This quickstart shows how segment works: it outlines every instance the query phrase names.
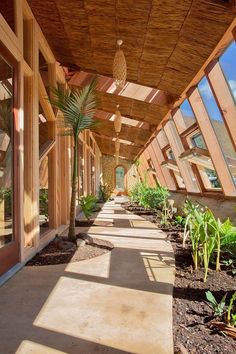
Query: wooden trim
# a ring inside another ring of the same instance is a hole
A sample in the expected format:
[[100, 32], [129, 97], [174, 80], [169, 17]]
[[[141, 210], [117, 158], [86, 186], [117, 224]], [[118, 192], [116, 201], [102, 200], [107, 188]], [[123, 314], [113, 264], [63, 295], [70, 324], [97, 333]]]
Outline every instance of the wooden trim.
[[187, 150], [186, 150], [182, 153], [181, 154], [179, 157], [181, 159], [189, 156], [190, 155], [201, 155], [209, 157], [210, 155], [208, 150], [199, 148], [198, 147], [195, 147], [191, 148]]
[[55, 145], [56, 144], [55, 140], [49, 140], [45, 142], [39, 149], [39, 161], [40, 163], [51, 150]]
[[199, 129], [198, 123], [194, 123], [194, 124], [181, 133], [180, 136], [182, 138], [187, 136], [193, 133]]
[[49, 101], [49, 98], [40, 73], [38, 74], [39, 80], [39, 100], [45, 115], [45, 117], [47, 120], [48, 121], [55, 121], [56, 119], [53, 109]]

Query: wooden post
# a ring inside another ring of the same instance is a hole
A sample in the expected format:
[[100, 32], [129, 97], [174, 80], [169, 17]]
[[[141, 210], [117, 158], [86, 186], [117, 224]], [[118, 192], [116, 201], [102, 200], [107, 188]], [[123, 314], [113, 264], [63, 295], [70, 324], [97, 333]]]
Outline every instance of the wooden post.
[[[51, 150], [48, 155], [48, 185], [49, 207], [49, 227], [53, 229], [57, 229], [58, 225], [57, 204], [57, 185], [58, 181], [57, 178], [58, 173], [57, 172], [57, 149], [55, 145]], [[50, 64], [49, 62], [48, 66], [48, 70], [49, 86], [52, 87], [57, 87], [56, 70], [56, 63]], [[56, 140], [56, 134], [57, 136], [56, 127], [56, 121], [49, 121], [48, 124], [48, 138], [51, 140]], [[50, 93], [50, 96], [53, 97], [52, 93]]]
[[227, 82], [218, 61], [216, 61], [207, 67], [206, 72], [207, 77], [213, 93], [217, 102], [219, 106], [227, 128], [230, 136], [232, 137], [235, 148], [236, 146], [236, 106], [233, 97], [231, 93]]
[[209, 152], [214, 166], [220, 180], [224, 194], [227, 196], [235, 196], [236, 194], [234, 183], [226, 162], [222, 151], [220, 145], [216, 136], [209, 117], [203, 102], [200, 95], [198, 88], [194, 88], [189, 95], [189, 100], [199, 125], [199, 127], [206, 143]]
[[164, 129], [170, 144], [170, 146], [174, 154], [178, 168], [183, 179], [187, 192], [194, 193], [198, 193], [200, 192], [196, 179], [195, 175], [193, 173], [190, 163], [186, 161], [180, 161], [179, 157], [184, 150], [183, 143], [182, 145], [181, 139], [178, 133], [173, 120], [171, 119], [165, 124]]
[[159, 166], [159, 168], [162, 174], [165, 181], [164, 185], [166, 185], [170, 191], [171, 189], [172, 191], [177, 189], [176, 186], [175, 182], [172, 177], [169, 170], [166, 168], [161, 166], [161, 163], [166, 160], [165, 159], [163, 155], [162, 151], [159, 145], [158, 139], [158, 135], [152, 142], [150, 146], [153, 149], [154, 155]]

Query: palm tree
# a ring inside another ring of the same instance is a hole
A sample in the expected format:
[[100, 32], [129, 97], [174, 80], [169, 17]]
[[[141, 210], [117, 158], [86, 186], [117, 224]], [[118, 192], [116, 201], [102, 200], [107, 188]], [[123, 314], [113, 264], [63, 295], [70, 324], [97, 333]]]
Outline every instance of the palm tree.
[[83, 130], [91, 128], [95, 123], [94, 119], [93, 119], [96, 107], [96, 102], [95, 91], [97, 83], [97, 79], [93, 79], [91, 83], [83, 88], [77, 89], [73, 91], [52, 88], [52, 97], [50, 101], [53, 106], [63, 113], [62, 120], [63, 135], [71, 135], [73, 138], [74, 147], [72, 183], [71, 187], [72, 189], [70, 211], [70, 221], [68, 237], [69, 241], [75, 241], [76, 238], [75, 231], [76, 203], [76, 199], [78, 180], [78, 151], [79, 143], [78, 145], [79, 135]]

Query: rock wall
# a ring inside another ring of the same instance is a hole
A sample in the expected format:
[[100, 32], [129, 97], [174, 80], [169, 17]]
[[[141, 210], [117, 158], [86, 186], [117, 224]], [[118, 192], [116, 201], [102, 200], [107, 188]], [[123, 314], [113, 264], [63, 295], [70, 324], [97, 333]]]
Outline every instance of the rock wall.
[[[107, 185], [109, 189], [110, 193], [117, 194], [117, 191], [115, 189], [115, 172], [116, 162], [114, 157], [113, 156], [103, 155], [102, 158], [102, 177], [103, 183]], [[129, 192], [138, 180], [138, 173], [136, 167], [132, 162], [133, 161], [125, 160], [120, 160], [120, 161], [119, 165], [123, 166], [125, 168], [126, 176], [125, 174], [126, 188], [126, 195]]]
[[[222, 199], [218, 198], [217, 199], [213, 198], [200, 196], [188, 195], [188, 199], [189, 198], [193, 201], [199, 202], [200, 203], [210, 208], [216, 217], [218, 217], [222, 220], [223, 220], [229, 217], [234, 224], [236, 225], [236, 203], [234, 200], [230, 200], [224, 199], [222, 196]], [[175, 205], [176, 207], [181, 209], [185, 200], [187, 196], [187, 195], [180, 193], [175, 192], [171, 192], [171, 194], [170, 199], [174, 199], [175, 201]]]

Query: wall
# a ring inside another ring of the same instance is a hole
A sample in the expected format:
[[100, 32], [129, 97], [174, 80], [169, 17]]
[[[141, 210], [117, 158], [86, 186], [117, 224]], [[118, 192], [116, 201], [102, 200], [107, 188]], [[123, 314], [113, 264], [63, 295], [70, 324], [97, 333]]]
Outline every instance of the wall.
[[[236, 205], [236, 201], [232, 200], [228, 200], [220, 197], [217, 199], [208, 197], [204, 197], [195, 195], [188, 195], [188, 196], [192, 201], [196, 201], [202, 204], [203, 205], [208, 206], [213, 212], [215, 216], [220, 218], [223, 220], [229, 217], [233, 222], [236, 226], [236, 211], [235, 209]], [[175, 204], [178, 209], [181, 209], [185, 200], [187, 196], [187, 195], [183, 193], [179, 193], [171, 192], [171, 194], [170, 199], [174, 199], [175, 200]]]
[[[111, 193], [114, 192], [115, 188], [115, 183], [114, 170], [116, 166], [115, 158], [113, 156], [103, 155], [102, 158], [102, 175], [103, 183], [108, 185], [108, 187]], [[127, 192], [129, 192], [138, 180], [138, 175], [136, 167], [131, 161], [127, 160], [120, 160], [120, 165], [124, 166], [127, 172], [126, 173], [126, 180]]]

